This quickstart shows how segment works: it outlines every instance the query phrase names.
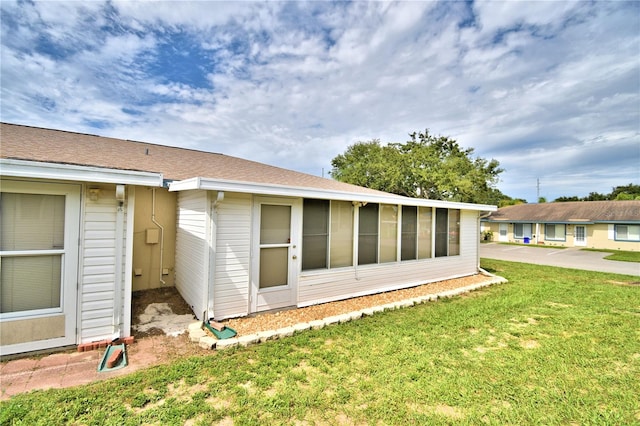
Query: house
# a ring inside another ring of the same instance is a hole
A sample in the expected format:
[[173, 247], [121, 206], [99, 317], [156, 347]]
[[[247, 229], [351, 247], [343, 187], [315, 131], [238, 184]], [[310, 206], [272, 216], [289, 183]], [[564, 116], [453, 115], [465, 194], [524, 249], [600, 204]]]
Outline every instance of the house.
[[501, 242], [519, 242], [570, 247], [582, 247], [634, 251], [640, 251], [640, 199], [629, 201], [592, 201], [525, 204], [504, 207], [493, 212], [487, 217], [482, 219], [483, 232], [490, 230], [493, 234], [493, 240]]
[[200, 320], [221, 320], [267, 310], [315, 304], [475, 274], [479, 271], [478, 239], [481, 215], [497, 209], [493, 206], [407, 198], [220, 154], [20, 125], [2, 124], [0, 130], [1, 277], [0, 354], [10, 354], [130, 336], [132, 291], [174, 285]]

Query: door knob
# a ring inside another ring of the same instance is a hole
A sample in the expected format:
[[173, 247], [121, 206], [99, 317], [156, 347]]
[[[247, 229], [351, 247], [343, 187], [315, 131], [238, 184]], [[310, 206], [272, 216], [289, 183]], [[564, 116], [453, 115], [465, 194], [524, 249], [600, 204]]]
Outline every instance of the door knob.
[[292, 259], [296, 260], [294, 259], [297, 259], [297, 257], [298, 256], [294, 255], [293, 254]]

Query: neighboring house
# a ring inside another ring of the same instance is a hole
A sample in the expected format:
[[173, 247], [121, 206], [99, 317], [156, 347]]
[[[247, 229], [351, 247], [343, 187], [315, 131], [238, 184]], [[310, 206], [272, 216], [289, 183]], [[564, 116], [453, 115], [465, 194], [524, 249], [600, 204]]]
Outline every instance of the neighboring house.
[[224, 155], [179, 148], [3, 123], [0, 132], [1, 275], [0, 351], [2, 355], [130, 336], [132, 291], [174, 285], [200, 320], [222, 319], [291, 306], [304, 306], [475, 274], [479, 271], [478, 239], [481, 215], [497, 209], [493, 206], [407, 198]]
[[515, 242], [573, 247], [581, 247], [635, 251], [640, 251], [640, 199], [631, 201], [592, 201], [525, 204], [503, 207], [482, 219], [483, 232], [491, 230], [494, 242]]

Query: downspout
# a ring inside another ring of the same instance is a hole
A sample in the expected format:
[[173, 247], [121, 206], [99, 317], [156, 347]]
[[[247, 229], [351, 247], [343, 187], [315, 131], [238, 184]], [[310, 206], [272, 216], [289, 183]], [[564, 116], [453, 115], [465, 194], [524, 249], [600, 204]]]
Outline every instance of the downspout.
[[225, 191], [218, 191], [216, 198], [211, 205], [211, 215], [209, 219], [210, 226], [209, 233], [209, 242], [208, 246], [210, 247], [209, 260], [209, 270], [205, 305], [207, 309], [206, 315], [203, 316], [203, 321], [207, 323], [215, 318], [214, 303], [215, 276], [216, 266], [217, 232], [218, 210], [219, 204], [225, 199]]
[[152, 190], [152, 222], [159, 228], [161, 233], [160, 238], [160, 254], [159, 275], [159, 279], [160, 283], [165, 287], [166, 283], [163, 279], [163, 264], [164, 242], [164, 227], [156, 220], [155, 215], [155, 208], [156, 190], [155, 186]]
[[124, 211], [125, 189], [125, 185], [116, 185], [116, 198], [118, 205], [116, 212], [115, 241], [115, 266], [114, 297], [113, 322], [112, 328], [113, 330], [112, 341], [121, 338], [121, 309], [123, 301], [122, 292], [122, 286], [123, 272], [122, 268], [123, 260], [124, 226]]

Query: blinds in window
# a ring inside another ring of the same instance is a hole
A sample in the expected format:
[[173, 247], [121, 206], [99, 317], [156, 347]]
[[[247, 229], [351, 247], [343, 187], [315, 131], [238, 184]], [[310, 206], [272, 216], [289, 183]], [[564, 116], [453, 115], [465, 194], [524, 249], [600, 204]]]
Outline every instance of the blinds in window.
[[[62, 253], [64, 249], [64, 215], [65, 197], [61, 195], [52, 195], [9, 193], [0, 193], [0, 249], [2, 253], [0, 279], [0, 305], [2, 313], [15, 312], [60, 307]], [[29, 256], [15, 254], [18, 250], [31, 252]], [[57, 250], [61, 253], [50, 253]]]

